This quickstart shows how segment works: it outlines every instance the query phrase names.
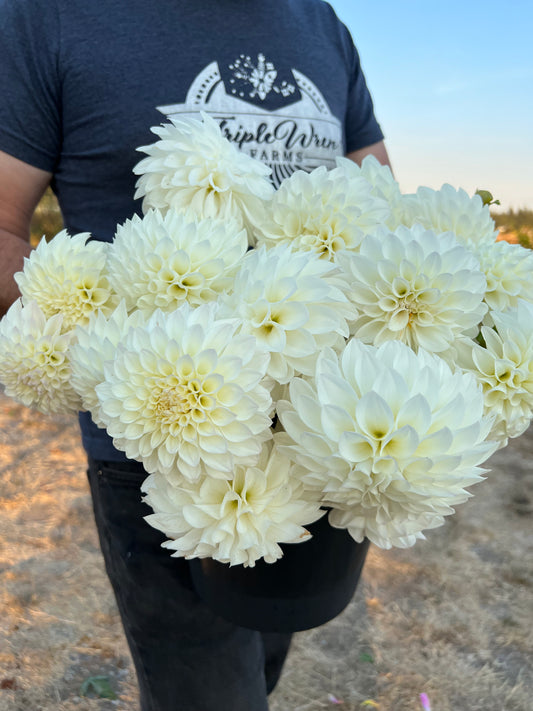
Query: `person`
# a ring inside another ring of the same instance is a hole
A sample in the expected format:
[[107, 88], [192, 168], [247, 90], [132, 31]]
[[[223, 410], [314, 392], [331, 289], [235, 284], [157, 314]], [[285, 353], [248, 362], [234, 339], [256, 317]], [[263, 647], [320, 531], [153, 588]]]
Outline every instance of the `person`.
[[[359, 163], [369, 153], [388, 165], [387, 151], [350, 33], [324, 0], [180, 0], [158, 2], [106, 0], [0, 0], [0, 38], [3, 54], [0, 77], [0, 314], [20, 295], [13, 277], [29, 253], [29, 224], [36, 205], [49, 184], [56, 193], [68, 233], [90, 232], [95, 239], [111, 241], [117, 225], [141, 210], [134, 198], [135, 178], [132, 169], [142, 156], [135, 149], [156, 140], [149, 128], [177, 117], [207, 112], [217, 120], [224, 136], [244, 151], [270, 165], [275, 184], [296, 170], [333, 165], [337, 155], [346, 155]], [[187, 561], [170, 557], [160, 546], [163, 537], [141, 519], [149, 512], [140, 499], [139, 487], [147, 472], [114, 448], [111, 439], [82, 412], [80, 419], [83, 443], [89, 458], [88, 474], [102, 550], [138, 676], [142, 711], [267, 711], [267, 696], [277, 682], [291, 640], [288, 634], [263, 634], [236, 626], [214, 615], [194, 593]]]

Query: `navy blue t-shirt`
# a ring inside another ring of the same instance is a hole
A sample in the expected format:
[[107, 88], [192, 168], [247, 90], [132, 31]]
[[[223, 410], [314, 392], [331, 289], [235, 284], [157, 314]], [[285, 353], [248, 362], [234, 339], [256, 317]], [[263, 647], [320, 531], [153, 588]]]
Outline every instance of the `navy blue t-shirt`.
[[[217, 120], [224, 135], [244, 151], [270, 165], [277, 183], [298, 168], [309, 170], [321, 164], [333, 168], [335, 156], [370, 145], [383, 139], [351, 36], [329, 5], [321, 0], [159, 0], [153, 3], [133, 0], [0, 0], [0, 150], [54, 174], [52, 185], [60, 204], [65, 225], [71, 234], [89, 231], [96, 239], [112, 241], [116, 226], [140, 210], [140, 201], [133, 201], [135, 178], [131, 169], [143, 156], [134, 149], [158, 140], [149, 128], [175, 117], [206, 111]], [[84, 445], [92, 457], [113, 460], [125, 458], [112, 447], [110, 439], [93, 426], [88, 415], [81, 416]]]

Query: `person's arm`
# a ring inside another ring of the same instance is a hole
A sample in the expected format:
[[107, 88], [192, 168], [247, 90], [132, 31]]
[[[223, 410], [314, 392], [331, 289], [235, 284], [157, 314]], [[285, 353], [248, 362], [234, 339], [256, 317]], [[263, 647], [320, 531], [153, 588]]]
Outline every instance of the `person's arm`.
[[381, 164], [384, 165], [391, 166], [387, 151], [383, 140], [358, 150], [348, 153], [346, 157], [360, 165], [364, 158], [369, 155], [374, 155]]
[[36, 207], [51, 179], [51, 173], [32, 166], [0, 150], [0, 317], [4, 314], [10, 306], [20, 295], [17, 285], [13, 278], [14, 273], [21, 270], [23, 266], [23, 259], [30, 254], [29, 231], [31, 220]]

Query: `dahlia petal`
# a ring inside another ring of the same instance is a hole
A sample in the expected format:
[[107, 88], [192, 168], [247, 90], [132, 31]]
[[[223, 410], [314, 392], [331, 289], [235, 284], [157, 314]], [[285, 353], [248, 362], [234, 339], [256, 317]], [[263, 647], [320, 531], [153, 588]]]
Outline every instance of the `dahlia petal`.
[[349, 462], [361, 462], [372, 458], [374, 454], [374, 449], [368, 438], [363, 435], [349, 431], [344, 431], [338, 439], [338, 444], [339, 454]]
[[394, 418], [391, 409], [385, 400], [374, 392], [364, 393], [357, 403], [356, 408], [356, 417], [359, 425], [364, 433], [382, 440], [390, 432], [394, 425]]
[[354, 426], [354, 419], [343, 409], [334, 405], [325, 405], [321, 410], [321, 420], [320, 422], [325, 434], [332, 440], [336, 441], [339, 437], [339, 433], [352, 430]]

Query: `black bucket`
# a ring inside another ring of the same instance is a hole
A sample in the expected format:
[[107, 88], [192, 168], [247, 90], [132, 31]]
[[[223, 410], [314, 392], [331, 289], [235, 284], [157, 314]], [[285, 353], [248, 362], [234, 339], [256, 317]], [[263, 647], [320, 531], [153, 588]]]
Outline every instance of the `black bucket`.
[[355, 542], [346, 530], [330, 527], [326, 515], [306, 528], [313, 534], [311, 539], [299, 544], [282, 544], [283, 557], [271, 565], [259, 559], [254, 567], [230, 566], [208, 558], [190, 560], [193, 583], [198, 594], [218, 615], [240, 626], [266, 632], [294, 632], [320, 626], [340, 614], [349, 603], [355, 591], [369, 546], [369, 541]]

